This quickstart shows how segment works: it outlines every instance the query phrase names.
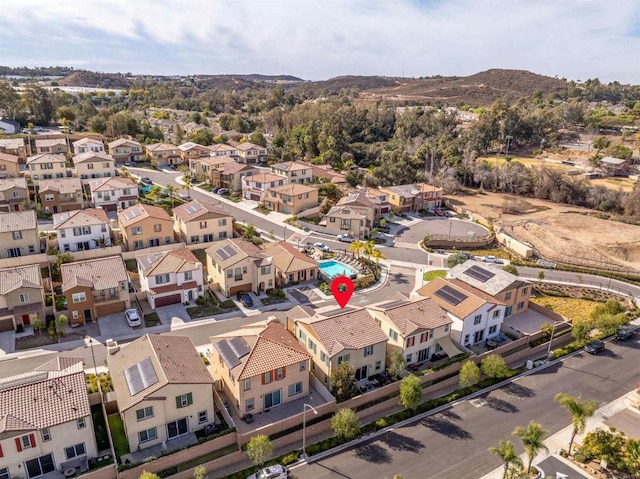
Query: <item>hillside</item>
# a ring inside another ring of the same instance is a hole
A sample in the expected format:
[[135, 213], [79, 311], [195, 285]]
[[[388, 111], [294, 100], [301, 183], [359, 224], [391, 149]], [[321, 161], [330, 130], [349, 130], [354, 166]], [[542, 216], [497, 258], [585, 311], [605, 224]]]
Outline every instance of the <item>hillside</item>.
[[400, 82], [395, 78], [376, 76], [341, 76], [322, 81], [311, 81], [305, 82], [297, 87], [300, 92], [307, 96], [313, 97], [326, 96], [340, 93], [343, 90], [349, 90], [357, 92], [381, 88], [389, 88], [397, 86]]
[[88, 87], [112, 89], [127, 89], [130, 87], [130, 83], [123, 74], [118, 74], [98, 73], [87, 71], [76, 71], [58, 80], [58, 85], [63, 86]]

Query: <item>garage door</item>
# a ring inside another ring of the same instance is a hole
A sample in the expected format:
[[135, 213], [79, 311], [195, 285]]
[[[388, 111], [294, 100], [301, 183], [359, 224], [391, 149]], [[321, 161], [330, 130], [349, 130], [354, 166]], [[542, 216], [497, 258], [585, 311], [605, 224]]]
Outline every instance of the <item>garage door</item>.
[[126, 303], [123, 301], [112, 303], [111, 304], [99, 305], [97, 307], [97, 315], [98, 317], [125, 311], [126, 307]]
[[230, 288], [230, 296], [234, 296], [238, 294], [236, 293], [243, 292], [251, 292], [251, 284], [247, 284], [243, 285], [240, 285]]
[[182, 298], [181, 294], [177, 293], [179, 294], [175, 294], [167, 296], [159, 297], [155, 298], [155, 308], [168, 305], [173, 304], [180, 303]]
[[14, 329], [13, 324], [13, 319], [11, 318], [8, 318], [4, 319], [0, 319], [0, 332], [12, 331]]

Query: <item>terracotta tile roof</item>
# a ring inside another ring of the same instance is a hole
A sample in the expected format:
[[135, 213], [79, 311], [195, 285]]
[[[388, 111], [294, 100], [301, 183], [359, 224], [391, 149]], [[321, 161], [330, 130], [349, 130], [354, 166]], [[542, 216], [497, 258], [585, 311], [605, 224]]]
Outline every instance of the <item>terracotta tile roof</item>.
[[76, 210], [53, 214], [53, 219], [54, 229], [58, 230], [62, 229], [105, 224], [108, 225], [109, 220], [105, 211], [99, 208], [88, 208], [90, 209]]
[[[63, 194], [77, 193], [77, 192], [82, 190], [82, 185], [79, 178], [55, 178], [57, 179], [40, 180], [38, 188], [39, 194], [49, 191], [54, 191]], [[81, 201], [80, 197], [78, 200]]]
[[124, 145], [125, 146], [137, 146], [141, 147], [142, 145], [138, 142], [137, 141], [124, 138], [119, 138], [121, 139], [118, 139], [108, 143], [108, 145], [109, 149], [116, 148]]
[[25, 143], [23, 138], [2, 138], [4, 139], [0, 139], [0, 147], [4, 147], [6, 149], [10, 149], [14, 150], [15, 149], [23, 148], [25, 147]]
[[62, 264], [61, 267], [63, 291], [67, 291], [77, 285], [91, 286], [95, 290], [102, 290], [112, 288], [119, 288], [119, 282], [128, 281], [128, 277], [121, 256], [112, 256], [108, 257]]
[[[116, 353], [107, 357], [107, 362], [111, 373], [119, 410], [124, 411], [134, 406], [163, 387], [168, 384], [213, 384], [214, 380], [208, 371], [190, 338], [183, 336], [145, 334], [136, 340], [124, 346]], [[149, 358], [158, 381], [132, 395], [125, 376], [125, 370]], [[175, 401], [172, 396], [168, 401]]]
[[[443, 278], [437, 277], [432, 280], [424, 286], [416, 291], [421, 296], [429, 297], [443, 309], [451, 313], [459, 319], [463, 320], [488, 302], [480, 297]], [[463, 300], [457, 304], [452, 304], [439, 296], [437, 292], [446, 286], [449, 287], [465, 296]]]
[[207, 146], [202, 145], [192, 142], [187, 142], [178, 146], [178, 148], [182, 151], [187, 151], [192, 149], [197, 148], [208, 150], [210, 150], [211, 149]]
[[[27, 188], [26, 179], [23, 177], [19, 178], [8, 178], [0, 179], [0, 191], [6, 191], [13, 188], [25, 189]], [[41, 180], [40, 184], [43, 182]]]
[[285, 273], [289, 273], [318, 267], [318, 263], [307, 256], [285, 241], [280, 241], [276, 243], [265, 243], [263, 246], [265, 252], [273, 257], [273, 263], [277, 269]]
[[104, 153], [100, 152], [86, 152], [74, 156], [72, 160], [74, 165], [85, 163], [98, 162], [115, 162], [114, 158], [109, 154]]
[[66, 140], [63, 138], [60, 138], [56, 139], [36, 139], [35, 142], [36, 148], [41, 147], [50, 147], [58, 145], [67, 145]]
[[313, 192], [317, 192], [317, 189], [313, 187], [301, 184], [290, 184], [274, 187], [269, 189], [269, 191], [287, 195], [294, 196]]
[[110, 177], [108, 178], [101, 178], [90, 182], [90, 186], [91, 192], [104, 191], [110, 191], [124, 189], [129, 188], [134, 189], [137, 193], [138, 184], [133, 180], [129, 178], [121, 177]]
[[402, 336], [412, 335], [416, 330], [437, 328], [453, 322], [444, 309], [429, 298], [425, 298], [417, 301], [399, 300], [382, 302], [367, 307], [367, 309], [382, 312], [398, 329]]
[[224, 269], [241, 261], [250, 258], [262, 264], [270, 264], [270, 255], [264, 251], [243, 238], [228, 238], [223, 240], [215, 242], [215, 245], [211, 246], [205, 250], [206, 254], [212, 259], [214, 263]]
[[263, 184], [268, 183], [282, 181], [286, 181], [286, 179], [281, 176], [270, 173], [259, 173], [257, 174], [251, 175], [244, 178], [245, 181], [254, 183], [258, 182]]
[[146, 145], [146, 149], [149, 151], [153, 152], [158, 151], [177, 150], [179, 148], [178, 147], [172, 144], [162, 143], [154, 143], [156, 144], [152, 144]]
[[272, 169], [283, 171], [298, 171], [310, 169], [310, 167], [298, 162], [294, 161], [290, 161], [288, 162], [284, 162], [271, 165]]
[[56, 370], [54, 363], [44, 368], [40, 368], [33, 372], [0, 380], [0, 433], [14, 431], [37, 430], [76, 420], [91, 415], [90, 407], [87, 394], [82, 359], [61, 362]]
[[8, 154], [3, 152], [0, 152], [0, 160], [3, 161], [14, 163], [18, 164], [19, 158], [17, 155]]
[[245, 151], [245, 152], [250, 150], [255, 149], [263, 151], [266, 149], [262, 147], [249, 142], [245, 142], [237, 145], [236, 148], [241, 151]]
[[123, 210], [118, 213], [118, 221], [123, 228], [137, 223], [148, 218], [154, 218], [171, 222], [174, 222], [171, 217], [163, 208], [142, 203], [138, 203]]
[[27, 211], [14, 212], [0, 213], [0, 233], [37, 229], [36, 213], [35, 210], [25, 210]]
[[215, 168], [221, 172], [221, 174], [226, 175], [234, 174], [243, 171], [247, 171], [256, 170], [258, 169], [253, 166], [241, 163], [231, 162], [227, 162]]
[[154, 287], [149, 290], [151, 294], [161, 294], [174, 291], [179, 291], [184, 290], [195, 289], [198, 285], [196, 281], [190, 281], [181, 284], [181, 285], [172, 284]]
[[235, 147], [222, 143], [218, 144], [216, 144], [211, 146], [210, 148], [213, 152], [220, 151], [229, 151], [229, 152], [238, 150]]
[[357, 205], [376, 209], [376, 204], [362, 192], [358, 192], [356, 193], [352, 193], [340, 199], [336, 204], [336, 206], [345, 205]]
[[28, 266], [21, 266], [3, 269], [0, 269], [0, 294], [4, 295], [21, 288], [42, 288], [42, 282], [39, 265], [30, 265]]
[[200, 263], [196, 256], [187, 248], [182, 250], [168, 251], [146, 255], [137, 256], [136, 259], [139, 267], [143, 272], [146, 277], [163, 274], [184, 272], [197, 270]]
[[85, 137], [72, 143], [74, 147], [78, 146], [82, 146], [92, 144], [103, 146], [104, 146], [102, 141], [98, 139], [91, 138], [87, 138]]
[[43, 153], [43, 154], [34, 155], [27, 158], [26, 163], [28, 165], [32, 164], [49, 163], [51, 162], [56, 163], [56, 162], [61, 163], [65, 163], [66, 159], [64, 155], [60, 154]]

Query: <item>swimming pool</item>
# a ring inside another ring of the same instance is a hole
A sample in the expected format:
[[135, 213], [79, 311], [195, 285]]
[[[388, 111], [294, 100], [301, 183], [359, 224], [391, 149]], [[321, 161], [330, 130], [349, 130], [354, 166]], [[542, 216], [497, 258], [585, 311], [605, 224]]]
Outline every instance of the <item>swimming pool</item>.
[[319, 268], [326, 277], [331, 278], [342, 275], [349, 277], [357, 273], [349, 266], [340, 262], [336, 261], [326, 261], [319, 264]]

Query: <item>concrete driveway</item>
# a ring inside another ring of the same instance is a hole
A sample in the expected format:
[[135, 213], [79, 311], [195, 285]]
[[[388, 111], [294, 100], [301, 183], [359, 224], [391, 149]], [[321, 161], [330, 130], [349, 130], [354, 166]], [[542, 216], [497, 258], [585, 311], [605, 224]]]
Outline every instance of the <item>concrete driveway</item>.
[[450, 218], [435, 218], [431, 217], [428, 219], [424, 219], [399, 232], [396, 236], [396, 246], [399, 243], [406, 243], [415, 244], [422, 240], [428, 234], [450, 235], [453, 237], [483, 237], [488, 234], [488, 230], [479, 224], [465, 220]]
[[134, 335], [138, 332], [145, 329], [144, 325], [134, 328], [129, 326], [125, 318], [124, 312], [116, 313], [110, 315], [100, 316], [98, 319], [98, 324], [100, 331], [100, 335], [109, 338], [115, 339], [127, 336]]
[[9, 331], [0, 333], [0, 356], [6, 354], [11, 353], [15, 351], [15, 331]]
[[167, 325], [171, 327], [193, 321], [188, 314], [184, 305], [180, 303], [156, 308], [155, 311], [158, 315], [163, 325]]

